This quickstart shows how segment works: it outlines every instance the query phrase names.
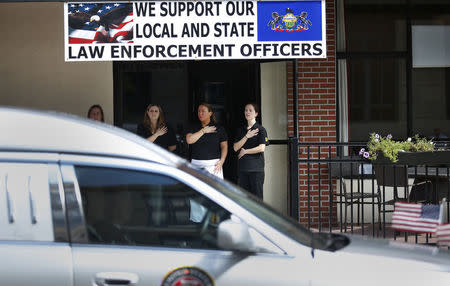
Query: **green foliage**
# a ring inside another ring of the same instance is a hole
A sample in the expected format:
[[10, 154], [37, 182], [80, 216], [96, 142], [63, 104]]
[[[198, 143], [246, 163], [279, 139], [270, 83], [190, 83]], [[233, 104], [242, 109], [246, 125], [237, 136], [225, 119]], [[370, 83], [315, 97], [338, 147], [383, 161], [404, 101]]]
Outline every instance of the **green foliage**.
[[427, 138], [421, 138], [417, 135], [404, 141], [397, 141], [393, 140], [391, 135], [383, 137], [375, 133], [371, 133], [367, 146], [367, 150], [361, 148], [360, 154], [366, 158], [372, 160], [376, 160], [379, 155], [381, 154], [393, 162], [398, 162], [398, 152], [415, 152], [430, 151], [434, 150], [434, 143], [430, 140], [425, 139]]

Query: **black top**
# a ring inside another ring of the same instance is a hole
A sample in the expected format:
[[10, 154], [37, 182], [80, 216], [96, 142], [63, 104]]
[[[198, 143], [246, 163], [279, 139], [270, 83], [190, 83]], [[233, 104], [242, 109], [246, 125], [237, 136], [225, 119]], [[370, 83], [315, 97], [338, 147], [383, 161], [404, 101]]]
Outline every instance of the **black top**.
[[[228, 138], [224, 128], [215, 124], [211, 123], [207, 126], [216, 126], [216, 132], [203, 134], [195, 143], [191, 144], [191, 158], [198, 160], [208, 160], [221, 158], [221, 152], [220, 143], [228, 140]], [[199, 131], [202, 127], [200, 122], [190, 126], [188, 133], [194, 133]]]
[[[177, 145], [177, 142], [176, 137], [174, 132], [171, 128], [167, 126], [167, 131], [164, 135], [160, 136], [158, 136], [154, 142], [152, 142], [166, 149], [170, 146]], [[137, 134], [142, 137], [147, 138], [153, 135], [153, 134], [148, 126], [146, 126], [142, 123], [140, 123], [137, 128]]]
[[[242, 158], [238, 159], [238, 171], [243, 172], [259, 172], [264, 171], [264, 167], [265, 163], [264, 158], [264, 154], [262, 151], [261, 153], [251, 154], [245, 154]], [[259, 146], [260, 144], [264, 144], [268, 145], [268, 138], [266, 130], [263, 126], [256, 122], [250, 129], [252, 130], [259, 129], [258, 134], [248, 139], [242, 147], [247, 150]], [[248, 130], [246, 125], [237, 129], [235, 138], [235, 142], [239, 141], [246, 135]]]

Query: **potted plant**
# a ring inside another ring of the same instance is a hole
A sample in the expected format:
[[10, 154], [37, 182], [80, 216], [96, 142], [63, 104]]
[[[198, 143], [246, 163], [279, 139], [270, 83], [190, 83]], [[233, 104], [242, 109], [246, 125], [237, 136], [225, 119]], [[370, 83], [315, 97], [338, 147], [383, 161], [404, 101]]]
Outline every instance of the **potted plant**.
[[[389, 201], [383, 200], [385, 204], [393, 204], [398, 200], [408, 200], [408, 196], [414, 197], [412, 193], [402, 198], [398, 197], [398, 187], [408, 187], [408, 166], [426, 166], [424, 167], [415, 168], [414, 172], [416, 176], [421, 172], [421, 178], [415, 177], [413, 185], [419, 188], [415, 191], [424, 190], [428, 190], [433, 188], [433, 184], [427, 175], [428, 167], [449, 166], [450, 164], [450, 149], [445, 149], [437, 148], [433, 141], [425, 138], [421, 138], [417, 135], [404, 141], [394, 141], [391, 134], [383, 137], [378, 134], [372, 133], [366, 147], [360, 150], [360, 155], [373, 162], [373, 168], [375, 177], [379, 186], [393, 187], [393, 199]], [[429, 193], [425, 193], [425, 197], [429, 197]], [[415, 196], [420, 196], [416, 192]], [[413, 192], [414, 187], [410, 190]], [[448, 182], [448, 178], [444, 179]]]
[[425, 138], [421, 138], [417, 135], [404, 141], [394, 141], [391, 134], [384, 137], [376, 133], [372, 133], [367, 144], [367, 148], [362, 148], [359, 153], [363, 157], [372, 161], [376, 179], [379, 185], [399, 187], [407, 185], [407, 165], [420, 165], [429, 162], [430, 159], [423, 159], [430, 155], [430, 152], [434, 152], [435, 146], [432, 141]]
[[[391, 133], [385, 137], [383, 137], [375, 133], [371, 133], [367, 145], [367, 149], [363, 148], [360, 150], [359, 154], [375, 163], [381, 163], [385, 164], [390, 163], [396, 163], [402, 165], [417, 165], [410, 162], [420, 153], [429, 152], [426, 154], [420, 157], [425, 157], [435, 150], [435, 146], [432, 140], [429, 140], [425, 138], [421, 138], [417, 135], [404, 141], [397, 141], [393, 140]], [[416, 163], [421, 163], [421, 161], [415, 160]]]

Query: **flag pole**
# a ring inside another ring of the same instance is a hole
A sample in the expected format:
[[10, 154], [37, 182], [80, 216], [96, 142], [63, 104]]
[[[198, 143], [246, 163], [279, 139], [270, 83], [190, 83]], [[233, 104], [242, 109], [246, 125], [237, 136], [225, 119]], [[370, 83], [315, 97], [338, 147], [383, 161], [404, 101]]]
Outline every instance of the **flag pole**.
[[444, 224], [443, 223], [444, 215], [444, 211], [446, 199], [446, 198], [445, 196], [442, 200], [440, 207], [439, 222], [440, 225]]

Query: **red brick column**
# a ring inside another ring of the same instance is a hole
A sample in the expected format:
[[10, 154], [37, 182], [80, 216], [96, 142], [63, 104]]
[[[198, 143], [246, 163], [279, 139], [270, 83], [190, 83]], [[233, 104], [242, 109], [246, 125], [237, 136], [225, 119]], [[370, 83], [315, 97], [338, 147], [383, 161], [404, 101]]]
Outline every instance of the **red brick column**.
[[[336, 142], [336, 127], [336, 62], [335, 53], [336, 49], [335, 38], [335, 0], [326, 0], [326, 23], [327, 55], [326, 59], [299, 59], [297, 73], [298, 79], [298, 107], [294, 106], [293, 94], [294, 90], [293, 77], [293, 66], [291, 62], [288, 66], [288, 136], [294, 136], [294, 108], [297, 108], [298, 116], [298, 130], [300, 142]], [[309, 222], [313, 227], [319, 225], [319, 211], [322, 226], [327, 226], [329, 213], [329, 181], [326, 164], [322, 164], [320, 178], [318, 164], [309, 164], [310, 208], [308, 210], [308, 182], [306, 164], [299, 164], [299, 221], [306, 226]], [[300, 150], [300, 158], [306, 159], [306, 150]], [[318, 158], [318, 150], [311, 149], [313, 157]], [[328, 152], [320, 152], [323, 159], [328, 156]], [[321, 201], [319, 206], [319, 179], [320, 179]], [[310, 218], [308, 221], [308, 213], [310, 213]]]

